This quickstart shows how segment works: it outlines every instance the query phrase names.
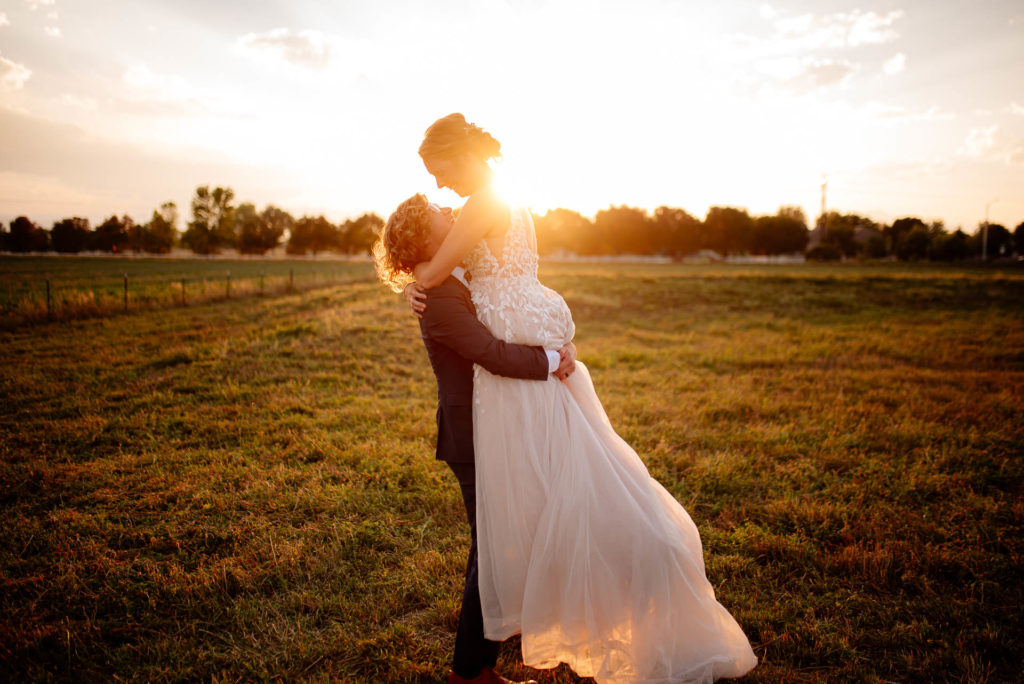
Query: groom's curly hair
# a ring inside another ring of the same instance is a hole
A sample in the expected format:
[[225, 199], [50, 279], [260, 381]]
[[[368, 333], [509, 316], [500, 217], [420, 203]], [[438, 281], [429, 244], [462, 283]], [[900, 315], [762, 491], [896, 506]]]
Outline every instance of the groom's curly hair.
[[401, 203], [388, 219], [373, 247], [376, 276], [394, 292], [400, 292], [408, 283], [413, 281], [412, 270], [415, 265], [426, 259], [423, 250], [429, 234], [428, 198], [418, 193]]

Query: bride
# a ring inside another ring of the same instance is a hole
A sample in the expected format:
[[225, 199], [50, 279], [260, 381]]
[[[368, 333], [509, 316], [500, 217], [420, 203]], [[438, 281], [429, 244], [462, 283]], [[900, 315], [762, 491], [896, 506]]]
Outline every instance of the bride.
[[[479, 588], [486, 638], [498, 641], [521, 632], [523, 662], [533, 668], [550, 668], [565, 662], [578, 674], [606, 682], [703, 682], [746, 674], [758, 662], [743, 631], [717, 599], [706, 577], [699, 531], [686, 511], [649, 473], [637, 454], [613, 430], [584, 365], [577, 361], [574, 374], [542, 382], [504, 378], [475, 366], [473, 411], [476, 472]], [[413, 268], [417, 288], [428, 289], [440, 284], [461, 262], [471, 274], [470, 289], [478, 317], [498, 339], [555, 349], [572, 340], [576, 328], [564, 299], [537, 280], [538, 259], [531, 215], [526, 209], [508, 207], [492, 189], [489, 161], [501, 153], [498, 140], [457, 113], [437, 120], [426, 132], [418, 153], [440, 188], [447, 187], [468, 200], [434, 256]]]

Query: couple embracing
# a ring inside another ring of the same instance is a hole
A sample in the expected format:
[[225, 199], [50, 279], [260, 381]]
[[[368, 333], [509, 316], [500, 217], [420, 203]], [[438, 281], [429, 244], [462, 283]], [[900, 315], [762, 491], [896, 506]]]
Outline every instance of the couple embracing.
[[494, 672], [500, 641], [521, 633], [523, 663], [534, 668], [551, 668], [565, 662], [578, 674], [603, 682], [704, 682], [746, 674], [757, 662], [746, 636], [731, 615], [717, 601], [705, 574], [699, 530], [682, 506], [651, 476], [633, 449], [613, 430], [584, 365], [575, 360], [574, 321], [563, 298], [537, 280], [538, 259], [531, 215], [525, 208], [509, 207], [492, 191], [490, 160], [500, 155], [499, 141], [457, 113], [438, 120], [427, 130], [418, 153], [439, 187], [448, 187], [467, 200], [457, 216], [417, 195], [403, 202], [390, 217], [373, 249], [379, 278], [397, 292], [402, 290], [420, 321], [422, 336], [439, 385], [437, 457], [447, 462], [461, 486], [472, 538], [450, 682], [507, 682]]

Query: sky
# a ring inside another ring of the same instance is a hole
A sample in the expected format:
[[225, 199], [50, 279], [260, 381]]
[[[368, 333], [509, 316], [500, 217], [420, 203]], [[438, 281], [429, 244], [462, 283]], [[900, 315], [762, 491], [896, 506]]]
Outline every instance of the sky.
[[496, 136], [503, 146], [497, 172], [508, 195], [540, 212], [562, 206], [588, 215], [612, 205], [681, 207], [702, 219], [710, 205], [744, 207], [753, 214], [774, 213], [781, 205], [800, 205], [811, 220], [819, 214], [824, 181], [828, 210], [858, 213], [882, 222], [911, 215], [972, 231], [986, 216], [1011, 228], [1024, 220], [1024, 2], [1017, 0], [782, 1], [768, 2], [673, 0], [468, 0], [347, 2], [202, 0], [0, 0], [0, 220], [26, 215], [46, 227], [64, 216], [86, 216], [95, 224], [114, 213], [145, 221], [162, 202], [175, 201], [185, 217], [196, 186], [231, 186], [238, 199], [339, 221], [371, 210], [385, 217], [403, 198], [420, 191], [439, 203], [457, 205], [460, 198], [435, 186], [416, 153], [424, 131], [433, 120], [457, 110]]

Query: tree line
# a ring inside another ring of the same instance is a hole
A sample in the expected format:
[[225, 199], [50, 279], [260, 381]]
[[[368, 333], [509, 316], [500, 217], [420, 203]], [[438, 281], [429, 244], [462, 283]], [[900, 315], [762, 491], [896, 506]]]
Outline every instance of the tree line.
[[179, 212], [175, 202], [166, 202], [154, 211], [148, 223], [137, 223], [129, 216], [111, 216], [93, 230], [88, 219], [80, 217], [65, 218], [55, 222], [49, 230], [37, 225], [24, 215], [11, 220], [8, 231], [0, 231], [0, 250], [18, 253], [48, 251], [73, 254], [85, 251], [166, 254], [176, 247], [183, 247], [201, 255], [216, 254], [227, 248], [237, 249], [242, 254], [262, 255], [284, 244], [286, 252], [293, 255], [315, 254], [328, 251], [346, 254], [368, 253], [384, 221], [371, 212], [335, 225], [322, 215], [294, 218], [289, 212], [269, 204], [260, 211], [253, 203], [245, 202], [235, 205], [234, 191], [229, 187], [199, 186], [191, 199], [191, 219], [182, 231], [178, 230]]
[[808, 252], [808, 257], [820, 260], [834, 260], [853, 257], [880, 258], [892, 257], [904, 261], [928, 260], [935, 261], [960, 261], [979, 258], [998, 259], [1024, 254], [1024, 222], [1019, 223], [1013, 232], [1000, 224], [980, 224], [971, 235], [959, 228], [949, 233], [941, 221], [926, 223], [917, 217], [902, 217], [885, 226], [855, 214], [841, 214], [837, 212], [828, 212], [818, 220], [818, 228], [821, 232], [821, 242]]
[[[886, 225], [853, 213], [825, 212], [810, 229], [802, 208], [784, 205], [773, 215], [752, 216], [743, 208], [714, 206], [700, 219], [682, 209], [662, 206], [651, 212], [626, 205], [600, 210], [592, 220], [572, 210], [559, 208], [534, 217], [540, 254], [574, 253], [581, 255], [635, 254], [664, 256], [679, 259], [708, 249], [723, 257], [733, 254], [774, 255], [803, 253], [812, 260], [837, 260], [845, 258], [895, 258], [901, 260], [956, 261], [979, 258], [983, 250], [989, 259], [1024, 254], [1024, 221], [1012, 232], [1000, 224], [980, 224], [974, 233], [948, 232], [942, 222], [927, 223], [916, 217], [902, 217]], [[371, 212], [335, 225], [321, 215], [297, 218], [272, 204], [259, 210], [249, 201], [236, 205], [232, 188], [199, 186], [191, 199], [191, 219], [182, 231], [178, 231], [179, 212], [173, 201], [162, 204], [143, 225], [126, 216], [111, 216], [93, 230], [85, 217], [64, 218], [46, 230], [23, 215], [10, 222], [9, 231], [0, 231], [0, 249], [12, 252], [53, 251], [70, 254], [84, 251], [166, 253], [179, 246], [205, 256], [231, 247], [244, 254], [261, 255], [284, 244], [288, 255], [328, 252], [355, 254], [368, 252], [385, 221]]]
[[799, 207], [783, 207], [773, 216], [751, 217], [745, 210], [728, 207], [711, 207], [703, 221], [682, 209], [663, 206], [650, 213], [638, 208], [621, 206], [598, 211], [593, 220], [569, 209], [555, 209], [535, 218], [538, 248], [542, 255], [563, 251], [586, 255], [634, 254], [643, 255], [658, 255], [680, 258], [705, 249], [713, 250], [724, 256], [737, 253], [784, 254], [803, 252], [810, 239], [804, 212]]
[[662, 205], [650, 213], [634, 207], [621, 206], [599, 211], [592, 220], [568, 209], [555, 209], [534, 218], [540, 254], [568, 252], [584, 255], [636, 254], [666, 256], [677, 259], [708, 249], [723, 257], [736, 254], [771, 255], [804, 253], [808, 259], [824, 261], [848, 258], [954, 261], [980, 258], [984, 246], [988, 259], [1024, 254], [1024, 221], [1012, 232], [1000, 224], [982, 224], [970, 235], [959, 229], [949, 233], [941, 221], [926, 223], [917, 217], [903, 217], [885, 225], [862, 216], [831, 211], [819, 217], [811, 230], [801, 207], [783, 206], [773, 215], [751, 216], [744, 208], [711, 206], [703, 221], [682, 209]]

